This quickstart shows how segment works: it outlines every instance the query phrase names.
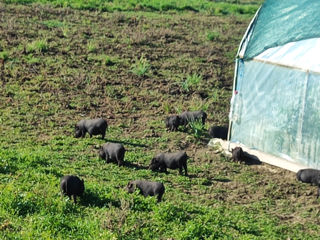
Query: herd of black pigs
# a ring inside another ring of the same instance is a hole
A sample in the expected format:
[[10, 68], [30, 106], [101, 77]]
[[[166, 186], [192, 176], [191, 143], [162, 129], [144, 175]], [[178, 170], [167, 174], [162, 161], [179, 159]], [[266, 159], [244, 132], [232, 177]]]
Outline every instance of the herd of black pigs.
[[[167, 172], [167, 168], [172, 169], [178, 169], [181, 176], [184, 170], [185, 176], [188, 176], [187, 166], [188, 154], [184, 151], [179, 151], [177, 152], [172, 152], [160, 153], [153, 157], [150, 163], [149, 168], [150, 170], [155, 171]], [[165, 121], [166, 128], [171, 131], [177, 131], [180, 125], [181, 126], [187, 127], [190, 122], [197, 121], [201, 121], [204, 125], [208, 114], [201, 110], [202, 111], [186, 111], [178, 115], [173, 115], [166, 118]], [[91, 138], [94, 135], [101, 135], [103, 140], [104, 139], [108, 125], [106, 120], [98, 117], [98, 119], [84, 120], [79, 121], [75, 127], [75, 138], [85, 137], [87, 131]], [[141, 180], [132, 180], [127, 184], [126, 188], [129, 193], [133, 192], [138, 188], [141, 194], [145, 196], [157, 196], [158, 203], [160, 202], [165, 191], [164, 183]], [[124, 159], [126, 150], [122, 144], [109, 142], [101, 146], [99, 153], [100, 158], [104, 159], [106, 163], [113, 162], [117, 163], [120, 166], [124, 164]], [[76, 203], [76, 196], [82, 196], [85, 189], [84, 180], [82, 180], [76, 176], [67, 175], [67, 176], [62, 177], [60, 184], [61, 191], [63, 195], [67, 195], [70, 199], [73, 197], [74, 203]], [[297, 180], [314, 185], [318, 186], [317, 198], [319, 198], [320, 192], [320, 170], [312, 169], [302, 169], [297, 172]], [[210, 137], [215, 138], [227, 139], [228, 128], [223, 126], [213, 126], [209, 128], [208, 133]], [[241, 147], [232, 148], [232, 161], [242, 162], [246, 160], [245, 155]]]

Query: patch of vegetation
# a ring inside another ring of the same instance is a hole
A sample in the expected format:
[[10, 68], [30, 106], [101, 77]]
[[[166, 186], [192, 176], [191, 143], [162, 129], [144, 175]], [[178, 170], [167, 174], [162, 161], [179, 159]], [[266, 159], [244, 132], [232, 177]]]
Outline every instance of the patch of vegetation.
[[196, 89], [194, 88], [199, 87], [199, 85], [202, 81], [202, 76], [195, 73], [191, 75], [189, 75], [187, 76], [185, 82], [184, 80], [181, 84], [183, 90], [187, 92], [191, 91], [191, 89]]
[[0, 59], [4, 60], [4, 61], [8, 60], [9, 56], [9, 52], [7, 51], [1, 51], [0, 54]]
[[38, 57], [33, 56], [33, 54], [28, 54], [26, 57], [26, 61], [30, 64], [37, 64], [41, 62], [41, 59]]
[[207, 35], [207, 39], [210, 41], [215, 41], [219, 40], [220, 37], [220, 33], [218, 32], [213, 31], [215, 32], [208, 32]]
[[199, 121], [193, 121], [189, 123], [189, 125], [191, 128], [193, 136], [197, 139], [199, 139], [205, 135], [207, 131], [201, 120], [197, 120]]
[[49, 49], [49, 45], [47, 41], [48, 40], [42, 39], [38, 39], [40, 40], [36, 40], [28, 44], [27, 44], [26, 48], [26, 52], [29, 53], [41, 53], [45, 52]]
[[107, 66], [112, 66], [116, 64], [117, 60], [117, 59], [114, 58], [107, 55], [102, 55], [101, 58], [102, 63], [106, 65]]
[[97, 51], [98, 47], [96, 43], [94, 41], [90, 41], [89, 43], [88, 41], [87, 48], [89, 53], [93, 53]]
[[145, 76], [149, 71], [151, 66], [148, 60], [143, 56], [141, 56], [140, 59], [138, 59], [136, 58], [135, 62], [131, 67], [131, 72], [138, 76]]

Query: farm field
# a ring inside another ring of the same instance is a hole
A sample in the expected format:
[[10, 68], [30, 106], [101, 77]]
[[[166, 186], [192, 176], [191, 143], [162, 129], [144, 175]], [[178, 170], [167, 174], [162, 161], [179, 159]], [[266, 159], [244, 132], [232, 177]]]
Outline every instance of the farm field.
[[[109, 1], [63, 1], [5, 0], [0, 3], [0, 228], [0, 239], [319, 239], [320, 200], [316, 199], [317, 187], [297, 182], [294, 173], [265, 164], [249, 165], [232, 162], [228, 157], [207, 146], [209, 139], [207, 130], [211, 125], [227, 125], [232, 87], [235, 55], [243, 34], [261, 1], [189, 1], [169, 1], [166, 6], [159, 1], [127, 1]], [[149, 170], [148, 166], [153, 156], [159, 152], [185, 150], [190, 157], [188, 164], [189, 176], [180, 176], [178, 170], [168, 170], [168, 174]], [[205, 125], [195, 124], [191, 127], [174, 132], [167, 131], [163, 122], [166, 116], [180, 113], [186, 110], [205, 110], [209, 116]], [[74, 126], [80, 119], [104, 117], [109, 125], [105, 141], [98, 137], [74, 138]], [[136, 179], [143, 179], [163, 182], [165, 186], [164, 200], [158, 204], [155, 197], [145, 198], [137, 192], [129, 195], [125, 188], [128, 182]], [[60, 177], [71, 174], [79, 176], [85, 183], [85, 195], [76, 204], [60, 194]], [[107, 163], [98, 157], [99, 147], [107, 141], [122, 143], [126, 147], [125, 165], [120, 167], [113, 163]]]

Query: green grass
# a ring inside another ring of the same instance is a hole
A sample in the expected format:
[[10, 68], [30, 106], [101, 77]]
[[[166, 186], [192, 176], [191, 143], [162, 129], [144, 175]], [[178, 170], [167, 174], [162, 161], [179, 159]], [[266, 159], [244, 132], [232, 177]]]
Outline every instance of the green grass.
[[29, 53], [42, 53], [48, 50], [49, 48], [49, 44], [48, 46], [47, 40], [43, 39], [39, 39], [41, 40], [36, 40], [28, 44], [27, 44], [26, 48], [26, 52]]
[[4, 60], [4, 61], [8, 60], [9, 56], [9, 52], [7, 51], [1, 51], [0, 54], [0, 59]]
[[89, 53], [93, 53], [97, 51], [98, 47], [96, 43], [92, 41], [91, 41], [87, 44], [87, 48]]
[[220, 36], [220, 33], [218, 32], [208, 32], [207, 35], [207, 39], [210, 41], [214, 41], [219, 40]]
[[187, 75], [186, 79], [181, 84], [182, 89], [187, 92], [191, 91], [193, 89], [199, 88], [199, 85], [202, 81], [202, 76], [195, 73], [191, 75]]
[[[193, 198], [184, 194], [179, 189], [175, 189], [172, 183], [179, 182], [194, 187], [201, 187], [196, 179], [190, 179], [174, 174], [167, 176], [163, 174], [151, 174], [146, 170], [134, 171], [111, 164], [106, 165], [103, 161], [94, 156], [89, 158], [82, 156], [83, 149], [90, 147], [92, 141], [86, 139], [79, 141], [71, 137], [56, 137], [42, 146], [22, 148], [18, 150], [1, 150], [1, 181], [6, 184], [1, 185], [0, 206], [1, 220], [0, 237], [7, 238], [18, 236], [36, 238], [65, 238], [79, 239], [88, 238], [97, 239], [113, 237], [128, 239], [142, 238], [147, 239], [174, 237], [176, 239], [217, 238], [268, 239], [292, 234], [285, 226], [280, 224], [277, 218], [262, 211], [268, 202], [264, 201], [250, 205], [244, 206], [231, 205], [226, 207], [222, 202], [215, 200], [208, 201], [213, 207], [201, 203], [204, 199], [200, 197], [198, 201], [189, 201]], [[131, 195], [125, 192], [124, 187], [131, 178], [146, 178], [165, 181], [166, 191], [163, 202], [157, 204], [155, 198], [144, 198], [136, 193]], [[76, 174], [85, 179], [86, 192], [79, 205], [75, 205], [66, 198], [61, 199], [59, 191], [59, 178], [64, 174]], [[302, 225], [296, 224], [294, 229], [296, 237], [313, 237], [298, 232]], [[131, 157], [142, 156], [144, 151], [136, 151], [126, 158], [129, 162]], [[76, 159], [70, 162], [75, 153]], [[95, 143], [102, 141], [94, 139]]]
[[135, 62], [131, 67], [131, 72], [138, 76], [142, 76], [146, 75], [149, 71], [151, 66], [148, 60], [143, 56], [141, 56], [140, 59], [135, 58]]
[[194, 121], [189, 123], [189, 125], [192, 131], [193, 136], [197, 139], [198, 139], [204, 136], [206, 132], [205, 127], [202, 122], [201, 120], [197, 120], [199, 121]]

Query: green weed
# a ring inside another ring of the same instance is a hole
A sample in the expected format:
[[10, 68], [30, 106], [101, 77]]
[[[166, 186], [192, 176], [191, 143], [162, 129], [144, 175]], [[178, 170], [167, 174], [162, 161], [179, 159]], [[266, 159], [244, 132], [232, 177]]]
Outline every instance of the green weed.
[[207, 35], [207, 40], [212, 41], [216, 41], [220, 39], [220, 33], [215, 31], [213, 32], [208, 32]]
[[97, 51], [98, 47], [96, 43], [93, 41], [91, 41], [87, 44], [87, 48], [89, 53], [93, 53]]
[[111, 66], [115, 65], [117, 60], [114, 58], [107, 55], [102, 55], [101, 58], [101, 62], [102, 60], [103, 64], [107, 66]]
[[131, 72], [138, 76], [145, 76], [149, 71], [151, 67], [151, 66], [148, 60], [143, 56], [141, 56], [140, 59], [138, 59], [136, 58], [135, 62], [131, 67]]
[[7, 51], [1, 51], [0, 54], [0, 59], [4, 60], [4, 61], [8, 60], [9, 56], [9, 52]]
[[61, 27], [61, 30], [64, 37], [67, 38], [69, 36], [70, 32], [70, 31], [69, 27], [65, 26]]
[[189, 75], [187, 76], [185, 82], [184, 80], [181, 84], [183, 90], [187, 92], [191, 91], [191, 89], [193, 89], [197, 87], [198, 87], [202, 80], [202, 76], [195, 73], [191, 75]]
[[26, 48], [26, 52], [29, 53], [41, 53], [45, 52], [49, 49], [49, 45], [45, 39], [39, 39], [41, 40], [36, 40], [28, 44], [27, 44]]
[[163, 109], [166, 114], [169, 114], [170, 113], [172, 109], [172, 105], [171, 104], [167, 102], [163, 102], [162, 105]]
[[32, 64], [37, 64], [41, 62], [41, 59], [37, 57], [33, 56], [33, 54], [28, 54], [26, 57], [27, 63]]
[[197, 139], [198, 139], [204, 136], [206, 131], [204, 126], [201, 120], [195, 120], [197, 121], [193, 121], [189, 123], [189, 127], [190, 126], [192, 131], [192, 135]]

